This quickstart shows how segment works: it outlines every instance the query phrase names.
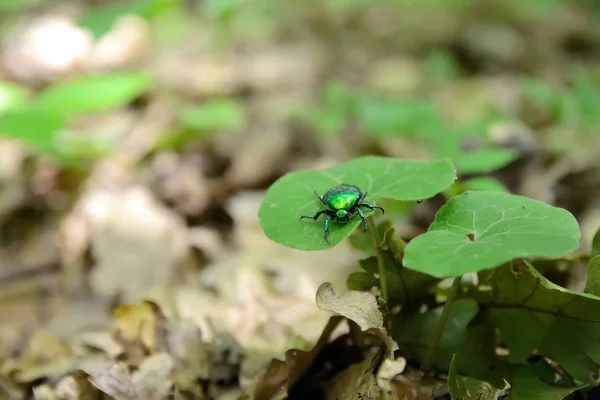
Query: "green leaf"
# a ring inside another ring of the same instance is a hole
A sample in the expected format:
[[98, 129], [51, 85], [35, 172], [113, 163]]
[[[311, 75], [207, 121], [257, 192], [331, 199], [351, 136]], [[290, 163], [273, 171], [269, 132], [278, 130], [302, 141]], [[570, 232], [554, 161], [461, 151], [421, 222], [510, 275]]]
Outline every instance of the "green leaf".
[[41, 110], [23, 109], [19, 110], [8, 111], [0, 115], [0, 136], [6, 136], [20, 139], [28, 143], [35, 149], [41, 152], [51, 152], [57, 136], [62, 131], [65, 121], [61, 115]]
[[465, 153], [452, 157], [450, 157], [456, 165], [459, 172], [463, 174], [484, 173], [488, 173], [503, 167], [507, 165], [518, 158], [518, 151], [514, 149], [492, 148], [484, 148], [471, 152]]
[[7, 110], [16, 108], [24, 105], [26, 102], [29, 95], [28, 91], [24, 88], [20, 86], [6, 82], [0, 82], [0, 113]]
[[384, 99], [380, 99], [369, 96], [364, 96], [359, 99], [357, 112], [360, 123], [369, 133], [376, 136], [399, 135], [399, 134], [415, 138], [426, 138], [428, 134], [436, 128], [443, 127], [442, 119], [440, 111], [430, 102], [413, 100], [409, 101], [392, 101]]
[[[488, 381], [495, 380], [494, 385], [503, 386], [501, 378], [489, 374], [496, 362], [494, 352], [494, 329], [490, 324], [471, 324], [480, 309], [476, 301], [468, 299], [458, 300], [452, 305], [444, 331], [438, 345], [434, 360], [434, 366], [439, 371], [443, 371], [448, 368], [455, 353], [460, 353], [462, 356], [456, 364], [457, 369], [464, 375]], [[434, 333], [440, 321], [441, 308], [437, 308], [421, 314], [415, 313], [407, 320], [402, 320], [402, 314], [395, 317], [392, 326], [400, 326], [400, 329], [395, 330], [393, 337], [401, 347], [407, 350], [412, 357], [422, 360], [434, 339]]]
[[600, 255], [600, 229], [598, 229], [595, 234], [592, 241], [592, 251], [591, 249], [592, 255]]
[[39, 4], [43, 0], [3, 0], [0, 3], [0, 12], [10, 12], [17, 11], [23, 8], [30, 7]]
[[146, 18], [150, 18], [179, 4], [180, 0], [137, 0], [139, 1], [119, 2], [101, 6], [90, 11], [82, 16], [78, 21], [78, 25], [91, 31], [95, 38], [99, 38], [108, 32], [112, 27], [117, 18], [123, 15], [137, 15]]
[[496, 179], [491, 177], [481, 177], [479, 178], [475, 178], [464, 181], [463, 183], [466, 189], [469, 190], [490, 191], [497, 192], [509, 193], [509, 190], [500, 182]]
[[585, 289], [585, 293], [594, 294], [592, 295], [600, 296], [600, 255], [599, 255], [592, 258], [589, 263], [587, 271], [586, 284]]
[[34, 104], [39, 109], [62, 114], [66, 116], [103, 111], [120, 107], [127, 104], [150, 88], [152, 82], [149, 76], [141, 73], [115, 73], [103, 75], [82, 77], [51, 86], [39, 95]]
[[[398, 305], [402, 305], [404, 310], [416, 310], [423, 304], [429, 290], [438, 280], [428, 275], [402, 267], [397, 261], [395, 263], [393, 255], [390, 251], [385, 251], [384, 255], [385, 269], [387, 273], [388, 291], [388, 300], [390, 309]], [[379, 287], [380, 280], [375, 277], [379, 274], [376, 257], [373, 256], [362, 260], [361, 259], [360, 264], [364, 271], [352, 274], [352, 281], [349, 276], [348, 284], [353, 283], [353, 290], [368, 290], [372, 287]], [[367, 285], [371, 278], [375, 280], [373, 285], [360, 287], [359, 284]]]
[[313, 194], [313, 190], [322, 195], [331, 188], [342, 183], [355, 184], [368, 194], [364, 201], [371, 202], [386, 198], [409, 201], [429, 198], [450, 185], [455, 180], [455, 171], [450, 161], [445, 159], [434, 161], [422, 161], [402, 160], [368, 155], [334, 167], [319, 171], [302, 171], [289, 173], [277, 180], [268, 190], [259, 210], [260, 223], [267, 237], [276, 242], [292, 248], [304, 250], [320, 250], [329, 248], [339, 243], [351, 233], [361, 221], [357, 214], [346, 224], [331, 223], [329, 237], [330, 245], [323, 240], [323, 218], [316, 222], [309, 220], [299, 221], [302, 215], [313, 215], [324, 206]]
[[428, 232], [415, 238], [407, 245], [404, 263], [409, 268], [438, 277], [452, 277], [495, 267], [513, 259], [525, 257], [543, 257], [554, 258], [562, 256], [578, 248], [580, 235], [578, 224], [574, 216], [564, 209], [556, 208], [542, 202], [519, 196], [495, 192], [469, 191], [452, 199], [438, 211], [434, 222], [430, 227]]
[[521, 364], [536, 350], [554, 360], [576, 381], [587, 384], [596, 378], [600, 361], [600, 298], [592, 295], [568, 290], [552, 283], [526, 261], [479, 273], [480, 286], [468, 295], [478, 301], [491, 322], [499, 331], [501, 339], [507, 346], [509, 353], [505, 360], [512, 364]]
[[[373, 246], [372, 237], [371, 239], [370, 235], [363, 234], [363, 232], [359, 230], [355, 230], [349, 237], [349, 244], [355, 249], [359, 250], [368, 255], [375, 255], [375, 250]], [[387, 230], [392, 229], [392, 222], [386, 219], [378, 223], [376, 227], [378, 238], [383, 239]], [[388, 210], [384, 206], [380, 204], [386, 211], [386, 217], [388, 214]]]
[[548, 366], [539, 363], [532, 366], [525, 366], [521, 365], [513, 367], [510, 381], [511, 385], [510, 394], [508, 398], [512, 400], [537, 400], [541, 399], [548, 400], [560, 400], [564, 399], [571, 394], [588, 385], [578, 385], [571, 387], [563, 387], [551, 385], [552, 379], [552, 372]]
[[458, 369], [457, 364], [458, 354], [454, 354], [451, 361], [448, 373], [448, 389], [452, 400], [469, 400], [492, 399], [497, 399], [503, 392], [503, 391], [493, 387], [489, 383], [468, 377], [462, 376], [458, 374]]
[[245, 113], [243, 108], [240, 104], [233, 100], [227, 99], [220, 99], [210, 101], [198, 106], [185, 107], [179, 113], [179, 119], [182, 125], [187, 128], [198, 130], [203, 132], [224, 129], [240, 129], [244, 127], [246, 123]]

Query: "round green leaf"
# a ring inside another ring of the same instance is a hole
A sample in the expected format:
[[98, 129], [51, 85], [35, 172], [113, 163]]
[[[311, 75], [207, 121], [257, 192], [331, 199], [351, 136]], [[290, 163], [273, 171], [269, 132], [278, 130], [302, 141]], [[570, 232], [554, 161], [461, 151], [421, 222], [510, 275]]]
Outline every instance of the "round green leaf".
[[40, 94], [34, 105], [40, 109], [47, 111], [59, 113], [68, 116], [79, 114], [104, 111], [125, 105], [150, 88], [152, 81], [150, 77], [142, 73], [116, 73], [110, 74], [77, 78], [50, 87]]
[[320, 250], [329, 248], [345, 239], [361, 221], [357, 214], [346, 224], [330, 223], [329, 245], [323, 239], [324, 214], [317, 222], [307, 219], [300, 221], [300, 216], [305, 215], [311, 216], [324, 207], [313, 193], [313, 190], [322, 195], [331, 188], [342, 183], [353, 184], [368, 192], [365, 202], [371, 203], [384, 198], [409, 201], [429, 198], [447, 187], [455, 180], [455, 170], [450, 160], [424, 161], [403, 160], [374, 156], [366, 156], [322, 171], [300, 171], [287, 174], [274, 183], [267, 192], [259, 211], [260, 223], [265, 233], [271, 240], [289, 247], [304, 250]]
[[406, 267], [438, 277], [451, 277], [495, 267], [512, 259], [526, 257], [541, 257], [556, 258], [576, 249], [579, 244], [580, 233], [576, 219], [566, 210], [553, 207], [545, 203], [519, 196], [499, 192], [469, 191], [452, 199], [440, 209], [428, 232], [414, 239], [407, 245], [404, 262]]

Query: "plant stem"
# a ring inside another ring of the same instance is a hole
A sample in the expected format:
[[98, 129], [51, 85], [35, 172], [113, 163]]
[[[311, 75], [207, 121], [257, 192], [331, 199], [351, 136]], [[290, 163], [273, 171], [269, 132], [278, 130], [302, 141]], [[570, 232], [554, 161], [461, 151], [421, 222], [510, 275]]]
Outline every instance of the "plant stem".
[[434, 338], [428, 350], [421, 366], [421, 371], [426, 373], [430, 370], [433, 363], [438, 344], [441, 339], [444, 329], [448, 319], [451, 308], [456, 298], [461, 281], [462, 276], [455, 277], [449, 292], [448, 296], [443, 308], [441, 317], [434, 333]]
[[367, 221], [369, 229], [376, 255], [378, 267], [378, 271], [380, 278], [380, 285], [382, 296], [386, 303], [388, 303], [388, 295], [387, 274], [385, 268], [385, 263], [381, 246], [378, 236], [374, 221], [372, 216], [367, 216]]

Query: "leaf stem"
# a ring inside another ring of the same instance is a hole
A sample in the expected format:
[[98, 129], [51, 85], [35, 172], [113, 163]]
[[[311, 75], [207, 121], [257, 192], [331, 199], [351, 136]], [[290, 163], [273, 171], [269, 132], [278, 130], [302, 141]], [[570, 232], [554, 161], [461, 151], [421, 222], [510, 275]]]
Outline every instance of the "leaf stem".
[[374, 249], [376, 254], [378, 269], [378, 273], [380, 277], [380, 285], [382, 296], [386, 303], [388, 303], [388, 295], [387, 274], [385, 268], [385, 263], [381, 246], [381, 243], [378, 236], [374, 221], [372, 216], [368, 216], [367, 218], [368, 227], [373, 244]]
[[434, 338], [428, 350], [421, 366], [421, 371], [426, 373], [431, 369], [434, 359], [438, 344], [441, 339], [444, 329], [448, 319], [451, 308], [457, 296], [459, 286], [461, 282], [462, 276], [456, 276], [454, 280], [448, 294], [447, 300], [443, 307], [442, 314], [438, 324], [434, 333]]

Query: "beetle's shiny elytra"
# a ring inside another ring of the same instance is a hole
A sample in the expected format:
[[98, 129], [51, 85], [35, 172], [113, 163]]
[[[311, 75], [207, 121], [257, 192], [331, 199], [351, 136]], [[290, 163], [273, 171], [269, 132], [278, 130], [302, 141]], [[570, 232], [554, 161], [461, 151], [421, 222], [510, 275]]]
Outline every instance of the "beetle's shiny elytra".
[[368, 224], [365, 216], [360, 207], [364, 207], [372, 210], [379, 209], [384, 213], [384, 209], [377, 206], [362, 202], [367, 195], [367, 192], [362, 192], [360, 188], [354, 185], [346, 184], [341, 184], [330, 189], [321, 197], [318, 193], [314, 192], [318, 199], [324, 204], [326, 208], [319, 211], [313, 216], [300, 216], [301, 220], [305, 218], [317, 220], [321, 214], [325, 214], [326, 218], [324, 224], [324, 240], [328, 243], [330, 243], [327, 238], [329, 231], [329, 221], [334, 221], [340, 223], [348, 223], [351, 218], [354, 214], [358, 214], [363, 222], [365, 232], [368, 228]]

